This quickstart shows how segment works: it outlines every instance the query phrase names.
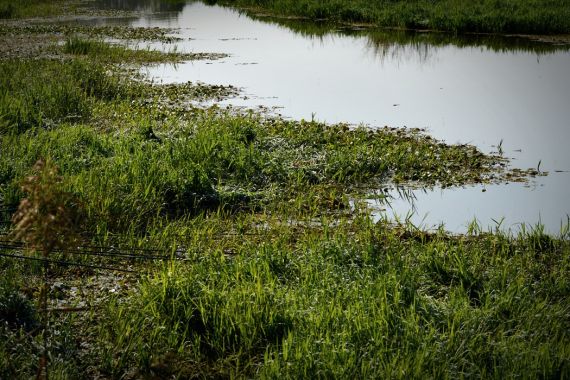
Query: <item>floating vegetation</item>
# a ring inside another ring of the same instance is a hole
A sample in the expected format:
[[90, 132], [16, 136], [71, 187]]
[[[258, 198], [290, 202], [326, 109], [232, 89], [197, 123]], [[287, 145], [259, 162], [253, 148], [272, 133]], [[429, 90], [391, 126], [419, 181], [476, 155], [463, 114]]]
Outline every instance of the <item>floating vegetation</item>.
[[151, 27], [153, 28], [140, 27], [110, 26], [91, 26], [67, 24], [42, 23], [25, 21], [0, 24], [0, 36], [16, 36], [24, 34], [31, 35], [46, 35], [44, 34], [55, 35], [70, 36], [79, 35], [91, 38], [110, 38], [134, 41], [156, 41], [166, 43], [171, 43], [181, 40], [176, 35], [176, 29]]

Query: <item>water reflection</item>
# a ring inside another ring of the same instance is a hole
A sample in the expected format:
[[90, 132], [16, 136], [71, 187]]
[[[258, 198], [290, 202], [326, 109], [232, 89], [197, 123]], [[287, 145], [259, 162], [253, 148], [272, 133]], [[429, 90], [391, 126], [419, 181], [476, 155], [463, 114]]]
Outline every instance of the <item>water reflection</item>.
[[[397, 50], [416, 50], [420, 56], [428, 56], [429, 50], [436, 47], [455, 46], [460, 48], [475, 47], [480, 47], [496, 52], [530, 52], [538, 55], [561, 51], [570, 51], [570, 44], [556, 44], [546, 43], [521, 36], [506, 36], [487, 34], [467, 34], [459, 35], [451, 33], [384, 29], [341, 25], [325, 22], [260, 16], [248, 11], [237, 11], [227, 8], [231, 13], [245, 15], [251, 19], [283, 27], [303, 37], [314, 39], [321, 39], [338, 34], [346, 36], [364, 37], [368, 39], [368, 47], [376, 52], [379, 57], [398, 55]], [[154, 15], [158, 19], [168, 18], [172, 20], [177, 19], [184, 8], [195, 4], [202, 5], [212, 3], [207, 1], [177, 0], [95, 0], [95, 6], [99, 8], [157, 13], [168, 12], [164, 15]], [[214, 6], [219, 9], [224, 7]]]
[[459, 48], [468, 48], [479, 47], [493, 52], [502, 53], [533, 53], [539, 55], [562, 51], [570, 51], [570, 45], [562, 45], [548, 44], [543, 42], [533, 41], [527, 38], [512, 36], [486, 35], [456, 35], [448, 33], [444, 33], [411, 31], [391, 31], [385, 30], [372, 29], [368, 30], [360, 30], [353, 33], [367, 37], [370, 41], [370, 46], [380, 50], [384, 47], [392, 45], [403, 46], [415, 46], [424, 49], [453, 46]]
[[376, 30], [375, 29], [346, 34], [353, 35], [359, 35], [368, 39], [367, 47], [378, 59], [383, 61], [387, 59], [404, 61], [413, 59], [421, 63], [427, 62], [437, 54], [434, 50], [453, 46], [461, 49], [472, 48], [480, 48], [491, 52], [516, 54], [525, 53], [535, 54], [539, 60], [541, 56], [563, 51], [570, 51], [570, 45], [556, 45], [541, 43], [518, 37], [512, 37], [481, 35], [466, 35], [460, 36], [443, 33], [429, 33], [409, 31], [396, 31]]
[[480, 186], [470, 186], [462, 188], [406, 189], [386, 189], [381, 197], [376, 196], [367, 200], [378, 220], [387, 216], [394, 219], [405, 220], [425, 229], [436, 229], [442, 226], [447, 230], [455, 232], [465, 232], [472, 221], [476, 221], [484, 230], [500, 228], [505, 231], [518, 231], [522, 228], [540, 225], [550, 234], [559, 234], [568, 224], [569, 217], [568, 206], [565, 202], [568, 178], [552, 177], [545, 187], [539, 184], [528, 186], [506, 185]]
[[459, 35], [451, 33], [392, 29], [345, 26], [324, 22], [314, 22], [306, 20], [277, 18], [264, 16], [257, 16], [249, 12], [240, 12], [254, 19], [284, 27], [303, 37], [322, 40], [335, 34], [346, 36], [362, 37], [367, 39], [367, 47], [371, 50], [381, 59], [388, 57], [393, 58], [401, 58], [410, 57], [410, 51], [415, 53], [413, 58], [424, 62], [430, 57], [430, 51], [438, 47], [454, 46], [460, 48], [469, 48], [478, 47], [495, 52], [504, 52], [518, 53], [522, 52], [542, 55], [559, 51], [570, 51], [570, 44], [556, 44], [546, 43], [521, 36], [506, 36], [487, 34], [467, 34]]
[[[188, 1], [186, 0], [111, 0], [95, 0], [94, 7], [101, 9], [112, 10], [121, 10], [143, 12], [181, 12]], [[176, 15], [168, 15], [171, 17], [176, 17]]]

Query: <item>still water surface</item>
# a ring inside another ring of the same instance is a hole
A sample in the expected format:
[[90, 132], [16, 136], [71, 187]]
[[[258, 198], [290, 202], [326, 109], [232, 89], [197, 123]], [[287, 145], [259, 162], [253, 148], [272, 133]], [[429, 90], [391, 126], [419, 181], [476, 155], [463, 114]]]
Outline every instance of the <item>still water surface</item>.
[[[231, 54], [228, 58], [211, 62], [204, 61], [148, 68], [149, 76], [167, 83], [192, 81], [237, 86], [243, 88], [243, 95], [224, 103], [254, 108], [262, 104], [287, 117], [334, 122], [364, 123], [372, 127], [382, 126], [424, 128], [430, 134], [449, 143], [470, 143], [487, 152], [492, 152], [500, 142], [505, 155], [512, 158], [512, 166], [523, 168], [536, 167], [551, 173], [528, 184], [483, 185], [447, 189], [413, 190], [405, 200], [394, 189], [390, 205], [370, 201], [379, 216], [410, 216], [413, 223], [429, 228], [445, 223], [446, 230], [464, 232], [468, 223], [476, 218], [485, 229], [494, 227], [502, 219], [502, 228], [516, 230], [521, 223], [532, 225], [541, 222], [547, 231], [556, 234], [570, 213], [570, 149], [570, 53], [568, 47], [555, 47], [514, 38], [480, 37], [458, 38], [447, 35], [377, 31], [332, 30], [326, 26], [297, 22], [287, 24], [267, 19], [253, 19], [230, 9], [193, 2], [170, 9], [160, 8], [160, 1], [147, 1], [150, 12], [127, 22], [134, 27], [176, 27], [183, 40], [176, 43], [178, 50], [189, 52], [221, 52]], [[107, 6], [140, 7], [141, 2], [107, 1]], [[170, 49], [171, 45], [151, 45], [155, 47]]]

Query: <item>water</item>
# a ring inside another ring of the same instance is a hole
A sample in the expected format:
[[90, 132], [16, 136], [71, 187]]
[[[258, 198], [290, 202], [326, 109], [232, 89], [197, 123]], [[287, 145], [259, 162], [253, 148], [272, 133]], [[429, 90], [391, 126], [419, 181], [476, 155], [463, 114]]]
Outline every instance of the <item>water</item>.
[[[522, 223], [533, 225], [540, 222], [550, 233], [557, 233], [570, 212], [570, 203], [567, 196], [570, 185], [570, 154], [567, 146], [570, 141], [570, 49], [513, 38], [473, 37], [460, 39], [447, 35], [377, 31], [331, 30], [327, 26], [297, 22], [286, 23], [267, 19], [255, 20], [230, 9], [193, 2], [174, 10], [150, 13], [130, 21], [131, 26], [180, 28], [178, 50], [230, 53], [230, 57], [214, 62], [193, 62], [174, 66], [166, 65], [149, 69], [148, 74], [165, 82], [199, 81], [214, 84], [231, 84], [242, 88], [245, 95], [226, 101], [232, 105], [250, 107], [261, 105], [272, 107], [285, 117], [315, 119], [332, 123], [340, 121], [375, 126], [411, 127], [424, 128], [430, 135], [450, 143], [470, 143], [487, 152], [496, 151], [498, 144], [515, 167], [526, 168], [533, 167], [551, 173], [528, 184], [484, 185], [447, 189], [413, 190], [410, 197], [401, 198], [395, 190], [389, 206], [370, 201], [379, 216], [410, 216], [412, 222], [428, 228], [444, 223], [447, 230], [461, 233], [475, 217], [483, 227], [515, 228]], [[153, 11], [161, 10], [155, 1], [147, 3]]]

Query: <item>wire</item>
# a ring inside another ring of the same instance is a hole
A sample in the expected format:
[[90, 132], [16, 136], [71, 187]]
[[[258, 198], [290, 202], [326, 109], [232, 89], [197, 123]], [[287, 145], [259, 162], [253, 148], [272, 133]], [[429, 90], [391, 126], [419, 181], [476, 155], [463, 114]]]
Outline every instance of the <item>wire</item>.
[[[137, 251], [160, 252], [164, 252], [167, 250], [155, 248], [144, 248], [134, 247], [116, 248], [112, 246], [107, 246], [87, 245], [83, 245], [78, 247], [79, 248], [105, 249], [116, 249], [119, 251], [124, 250], [133, 251]], [[17, 244], [23, 245], [23, 243], [6, 240], [0, 240], [0, 243], [4, 243]], [[0, 233], [0, 236], [8, 236], [8, 234], [4, 234]]]
[[[171, 256], [159, 255], [149, 255], [128, 253], [128, 250], [118, 250], [115, 252], [100, 252], [95, 250], [85, 249], [54, 249], [54, 252], [86, 255], [108, 257], [115, 257], [135, 259], [160, 260], [166, 260], [171, 259]], [[4, 241], [0, 240], [0, 248], [9, 249], [20, 249], [24, 247], [23, 243]], [[85, 247], [90, 247], [88, 246], [82, 246], [78, 248]], [[104, 249], [102, 246], [100, 249]], [[109, 250], [112, 251], [113, 249]]]
[[[143, 248], [131, 247], [127, 247], [123, 249], [125, 249], [135, 251], [148, 251], [163, 252], [166, 250], [161, 249]], [[83, 247], [90, 248], [103, 249], [107, 249], [112, 247], [110, 246], [98, 246], [86, 245], [84, 246], [80, 246]], [[120, 248], [116, 248], [119, 249], [120, 251]]]
[[[86, 249], [78, 249], [82, 247], [81, 246], [76, 249], [54, 249], [53, 252], [66, 253], [85, 254], [89, 255], [89, 254], [105, 256], [113, 256], [131, 258], [137, 258], [160, 259], [167, 259], [171, 256], [159, 255], [149, 255], [129, 253], [127, 250], [120, 251], [120, 249], [112, 253], [113, 249], [111, 249], [107, 252], [101, 252], [96, 250]], [[0, 247], [11, 248], [16, 249], [23, 248], [25, 245], [18, 243], [12, 244], [4, 241], [0, 241]]]
[[103, 266], [73, 262], [64, 261], [60, 260], [53, 260], [41, 258], [20, 255], [0, 253], [0, 257], [4, 257], [11, 258], [27, 260], [36, 261], [47, 263], [54, 263], [64, 265], [84, 267], [89, 268], [96, 269], [100, 269], [124, 272], [131, 273], [138, 273], [137, 271], [126, 269]]

